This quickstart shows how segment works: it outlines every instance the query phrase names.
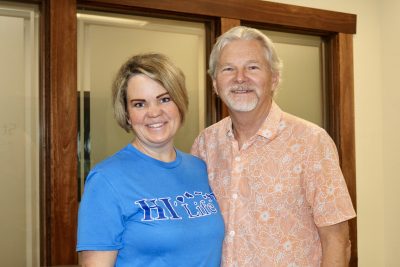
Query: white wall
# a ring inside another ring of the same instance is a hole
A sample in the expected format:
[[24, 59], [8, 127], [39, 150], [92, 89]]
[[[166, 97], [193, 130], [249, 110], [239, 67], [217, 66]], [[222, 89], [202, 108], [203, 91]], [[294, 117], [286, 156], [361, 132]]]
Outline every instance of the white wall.
[[357, 187], [358, 225], [358, 243], [359, 267], [374, 267], [385, 266], [390, 267], [399, 266], [400, 242], [400, 231], [398, 227], [400, 219], [400, 194], [396, 192], [400, 186], [399, 174], [396, 167], [400, 165], [400, 160], [397, 152], [400, 151], [400, 103], [400, 89], [396, 79], [400, 72], [400, 53], [398, 47], [400, 47], [400, 38], [397, 30], [400, 26], [400, 0], [327, 0], [323, 1], [315, 0], [274, 0], [277, 2], [357, 14], [357, 33], [354, 38], [355, 108]]
[[400, 187], [400, 175], [398, 171], [400, 164], [400, 159], [399, 155], [400, 147], [400, 120], [399, 116], [400, 112], [400, 87], [398, 84], [398, 79], [400, 71], [400, 38], [398, 29], [400, 26], [400, 1], [396, 0], [386, 0], [381, 3], [380, 8], [382, 45], [381, 49], [382, 61], [382, 85], [379, 89], [383, 97], [383, 157], [384, 197], [384, 207], [385, 217], [384, 222], [385, 230], [385, 252], [386, 266], [400, 266], [400, 232], [399, 228], [400, 218], [400, 197], [398, 191]]

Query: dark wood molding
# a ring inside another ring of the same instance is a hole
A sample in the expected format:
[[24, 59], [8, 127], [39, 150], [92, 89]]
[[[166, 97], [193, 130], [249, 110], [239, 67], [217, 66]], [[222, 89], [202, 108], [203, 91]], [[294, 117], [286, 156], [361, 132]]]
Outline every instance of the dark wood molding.
[[14, 2], [18, 3], [31, 4], [40, 4], [44, 2], [46, 0], [6, 0], [6, 2]]
[[187, 0], [160, 0], [156, 1], [140, 0], [78, 0], [78, 3], [91, 4], [97, 4], [129, 7], [144, 8], [156, 10], [165, 10], [183, 13], [219, 17], [230, 18], [245, 21], [255, 21], [273, 26], [301, 29], [305, 29], [309, 31], [323, 32], [328, 33], [339, 32], [352, 34], [356, 33], [356, 15], [351, 14], [292, 5], [256, 0], [226, 0], [222, 1], [208, 0], [201, 0], [191, 1], [189, 5]]
[[40, 209], [40, 266], [47, 266], [50, 259], [51, 251], [49, 236], [47, 233], [48, 225], [47, 221], [50, 213], [50, 203], [48, 200], [51, 190], [49, 181], [51, 176], [50, 159], [51, 152], [50, 147], [51, 141], [49, 125], [50, 119], [50, 97], [49, 82], [50, 76], [46, 74], [49, 73], [49, 55], [46, 51], [49, 45], [49, 27], [45, 27], [47, 18], [49, 17], [49, 5], [41, 5], [40, 10], [41, 14], [40, 19], [39, 48], [40, 46], [39, 61], [40, 68], [39, 101], [40, 147], [39, 155], [40, 161], [39, 175]]
[[[230, 29], [234, 27], [239, 26], [241, 25], [241, 21], [237, 19], [225, 18], [220, 18], [220, 30], [221, 34], [224, 33]], [[219, 98], [218, 100], [221, 107], [221, 116], [219, 117], [223, 118], [229, 116], [229, 112], [227, 107]]]
[[[328, 99], [328, 104], [330, 109], [328, 112], [328, 125], [327, 129], [330, 134], [337, 145], [342, 171], [346, 181], [353, 204], [356, 210], [356, 170], [355, 147], [354, 103], [354, 83], [353, 60], [353, 35], [349, 34], [338, 33], [331, 37], [328, 45], [331, 51], [329, 60], [330, 64], [329, 68], [331, 73], [331, 78], [329, 82]], [[350, 239], [352, 243], [351, 252], [351, 259], [350, 266], [358, 266], [357, 239], [357, 219], [355, 218], [349, 221], [350, 233]]]
[[[214, 123], [220, 119], [217, 115], [221, 113], [219, 109], [220, 105], [216, 96], [213, 89], [211, 77], [207, 73], [208, 66], [209, 62], [209, 57], [207, 56], [206, 59], [205, 73], [206, 77], [206, 109], [207, 111], [205, 115], [206, 125], [210, 125]], [[206, 45], [205, 43], [206, 51], [206, 55], [209, 55], [211, 54], [212, 45], [215, 43], [216, 37], [220, 34], [218, 22], [214, 19], [209, 21], [209, 22], [205, 24], [206, 28]]]
[[41, 223], [44, 227], [41, 234], [41, 265], [46, 266], [76, 264], [78, 255], [75, 251], [78, 198], [77, 183], [77, 101], [76, 96], [77, 74], [76, 4], [76, 0], [49, 0], [44, 2], [42, 19], [45, 38], [43, 40], [42, 59], [44, 67], [42, 75], [43, 86], [42, 117], [44, 118], [42, 130], [44, 145], [41, 158], [46, 162], [42, 166], [42, 202], [41, 206], [42, 210]]
[[221, 34], [225, 32], [234, 27], [239, 26], [241, 25], [241, 21], [237, 19], [226, 18], [222, 17], [221, 19], [220, 17], [220, 30]]

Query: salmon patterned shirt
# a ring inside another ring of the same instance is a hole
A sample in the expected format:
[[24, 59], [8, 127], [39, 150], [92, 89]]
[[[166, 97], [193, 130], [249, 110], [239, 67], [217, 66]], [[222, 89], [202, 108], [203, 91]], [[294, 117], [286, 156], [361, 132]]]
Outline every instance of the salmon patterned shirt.
[[210, 183], [219, 203], [225, 222], [226, 229], [223, 252], [223, 267], [259, 267], [278, 266], [293, 267], [320, 266], [322, 252], [317, 227], [328, 226], [351, 219], [356, 215], [339, 165], [336, 147], [327, 133], [320, 127], [284, 112], [273, 102], [270, 112], [258, 133], [239, 149], [238, 144], [233, 135], [232, 120], [228, 117], [204, 130], [197, 138], [191, 152], [207, 162]]

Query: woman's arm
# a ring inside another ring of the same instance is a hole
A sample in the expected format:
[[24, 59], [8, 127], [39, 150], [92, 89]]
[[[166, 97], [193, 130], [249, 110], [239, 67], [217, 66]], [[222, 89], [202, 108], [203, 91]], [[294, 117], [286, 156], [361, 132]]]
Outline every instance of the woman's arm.
[[115, 263], [118, 251], [81, 251], [83, 252], [79, 252], [79, 262], [82, 267], [113, 267]]

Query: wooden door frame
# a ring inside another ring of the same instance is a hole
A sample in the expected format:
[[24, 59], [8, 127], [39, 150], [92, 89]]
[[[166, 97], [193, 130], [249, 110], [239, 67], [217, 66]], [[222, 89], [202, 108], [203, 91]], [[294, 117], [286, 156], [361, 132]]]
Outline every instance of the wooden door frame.
[[[77, 28], [76, 13], [77, 9], [86, 9], [175, 18], [191, 21], [195, 17], [209, 21], [207, 29], [207, 53], [218, 35], [233, 26], [243, 24], [258, 24], [267, 29], [317, 35], [327, 39], [328, 63], [328, 125], [327, 130], [337, 145], [342, 168], [354, 206], [356, 207], [355, 141], [354, 126], [353, 36], [356, 32], [356, 15], [304, 7], [257, 0], [197, 0], [188, 2], [187, 0], [159, 0], [155, 1], [143, 0], [7, 0], [9, 1], [36, 4], [40, 6], [41, 17], [40, 44], [40, 129], [41, 140], [40, 159], [41, 266], [51, 266], [77, 264], [77, 255], [75, 251], [78, 202], [77, 161], [77, 101], [76, 97], [77, 79]], [[213, 123], [226, 115], [226, 110], [212, 93], [210, 80], [208, 80], [207, 115], [207, 124]], [[350, 222], [350, 232], [352, 244], [351, 266], [357, 266], [357, 221], [353, 218]]]

